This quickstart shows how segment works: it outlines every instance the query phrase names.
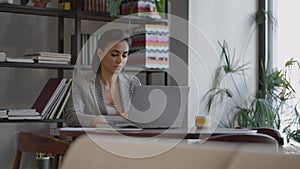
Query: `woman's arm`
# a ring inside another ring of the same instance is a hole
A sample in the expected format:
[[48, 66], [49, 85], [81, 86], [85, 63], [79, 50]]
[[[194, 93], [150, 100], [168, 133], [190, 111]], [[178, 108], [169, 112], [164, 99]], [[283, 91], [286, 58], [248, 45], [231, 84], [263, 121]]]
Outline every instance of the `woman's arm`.
[[87, 127], [94, 126], [95, 122], [100, 122], [101, 118], [99, 117], [100, 113], [96, 104], [95, 103], [94, 92], [93, 94], [92, 88], [94, 85], [89, 79], [94, 78], [92, 77], [88, 77], [88, 75], [83, 76], [85, 77], [81, 76], [77, 77], [76, 78], [73, 83], [71, 94], [71, 95], [66, 106], [64, 110], [64, 118], [67, 125], [68, 126], [83, 126]]

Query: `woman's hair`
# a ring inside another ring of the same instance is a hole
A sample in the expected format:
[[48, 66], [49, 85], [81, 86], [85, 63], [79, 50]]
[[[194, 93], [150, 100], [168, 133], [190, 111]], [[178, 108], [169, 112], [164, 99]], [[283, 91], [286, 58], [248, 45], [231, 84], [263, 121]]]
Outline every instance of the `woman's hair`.
[[100, 48], [103, 52], [107, 46], [111, 43], [118, 43], [122, 41], [126, 41], [130, 47], [131, 45], [131, 40], [129, 32], [125, 30], [116, 29], [112, 29], [107, 31], [102, 34], [97, 42], [97, 48], [94, 54], [92, 64], [92, 68], [96, 73], [100, 67], [100, 63], [101, 61], [97, 53], [97, 49]]

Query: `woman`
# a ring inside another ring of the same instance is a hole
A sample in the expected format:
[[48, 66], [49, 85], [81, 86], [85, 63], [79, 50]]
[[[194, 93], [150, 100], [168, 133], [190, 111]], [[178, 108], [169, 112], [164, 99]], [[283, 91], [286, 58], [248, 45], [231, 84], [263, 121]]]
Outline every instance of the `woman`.
[[74, 78], [72, 89], [72, 94], [65, 109], [64, 116], [67, 126], [86, 126], [93, 127], [101, 123], [106, 123], [102, 116], [103, 115], [114, 115], [118, 114], [128, 118], [128, 114], [127, 113], [129, 109], [134, 86], [140, 85], [139, 79], [135, 76], [123, 73], [122, 71], [127, 61], [131, 42], [130, 38], [125, 31], [114, 29], [106, 32], [101, 36], [97, 44], [97, 49], [95, 53], [92, 65], [94, 71], [84, 72]]

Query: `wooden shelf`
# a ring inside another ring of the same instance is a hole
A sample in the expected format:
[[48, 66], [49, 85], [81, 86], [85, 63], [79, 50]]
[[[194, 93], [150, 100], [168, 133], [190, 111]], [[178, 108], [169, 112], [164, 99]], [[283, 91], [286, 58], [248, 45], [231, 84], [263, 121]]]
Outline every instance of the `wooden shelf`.
[[61, 16], [66, 17], [74, 17], [75, 15], [75, 13], [73, 11], [69, 10], [65, 10], [54, 8], [46, 8], [30, 6], [26, 6], [15, 4], [2, 4], [4, 3], [0, 4], [0, 12], [13, 13], [26, 14], [31, 15], [35, 15], [50, 16], [57, 17]]
[[167, 69], [161, 69], [149, 68], [133, 67], [127, 66], [129, 67], [125, 67], [124, 70], [126, 72], [146, 72], [157, 73], [166, 72], [169, 70]]
[[166, 19], [153, 19], [144, 17], [132, 16], [124, 16], [120, 15], [116, 17], [112, 17], [107, 13], [99, 13], [94, 12], [80, 11], [80, 14], [76, 15], [77, 11], [73, 10], [66, 10], [55, 8], [48, 8], [29, 6], [14, 4], [8, 4], [0, 3], [0, 12], [10, 13], [14, 13], [32, 15], [48, 16], [55, 17], [75, 18], [78, 17], [81, 19], [90, 20], [109, 22], [116, 20], [116, 22], [125, 22], [123, 23], [131, 22], [135, 24], [149, 24], [153, 23], [160, 24], [158, 23], [165, 24], [169, 21]]
[[66, 121], [63, 119], [55, 119], [49, 120], [51, 119], [40, 120], [28, 119], [12, 120], [4, 119], [0, 119], [0, 123], [14, 123], [12, 122], [19, 123], [62, 123]]
[[46, 69], [70, 69], [70, 70], [74, 69], [74, 65], [55, 64], [46, 64], [32, 63], [28, 63], [12, 62], [0, 62], [0, 67], [4, 67], [21, 68], [29, 68]]

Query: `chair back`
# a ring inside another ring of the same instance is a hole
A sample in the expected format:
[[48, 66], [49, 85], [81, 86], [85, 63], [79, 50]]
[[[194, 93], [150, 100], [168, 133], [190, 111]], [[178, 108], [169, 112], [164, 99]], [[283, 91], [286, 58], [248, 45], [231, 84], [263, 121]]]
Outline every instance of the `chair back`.
[[[242, 169], [265, 168], [272, 169], [295, 168], [299, 168], [300, 164], [300, 156], [296, 155], [288, 155], [279, 153], [272, 147], [266, 146], [263, 144], [258, 146], [254, 144], [249, 145], [247, 144], [224, 144], [220, 142], [207, 142], [207, 144], [191, 144], [187, 142], [182, 142], [174, 146], [174, 140], [172, 139], [156, 140], [140, 138], [130, 138], [122, 136], [110, 136], [97, 134], [81, 135], [74, 141], [65, 155], [59, 169], [77, 169], [122, 168], [139, 169], [170, 168], [174, 169], [193, 168], [218, 169]], [[240, 136], [240, 138], [245, 138], [245, 136]]]
[[277, 140], [274, 138], [268, 135], [259, 133], [247, 133], [243, 134], [235, 134], [221, 135], [213, 136], [208, 139], [208, 141], [217, 141], [228, 142], [245, 143], [260, 143], [269, 144], [273, 144], [277, 146], [278, 144]]
[[257, 130], [257, 133], [265, 134], [271, 136], [277, 140], [278, 144], [282, 146], [284, 144], [284, 140], [280, 133], [277, 129], [265, 127], [255, 127], [257, 128], [252, 128], [253, 130]]
[[61, 140], [49, 136], [26, 132], [18, 132], [17, 135], [17, 152], [14, 160], [13, 169], [19, 169], [19, 168], [21, 161], [22, 152], [39, 152], [50, 153], [55, 156], [55, 160], [54, 165], [55, 168], [58, 168], [59, 158], [59, 156], [63, 156], [66, 152], [69, 146], [69, 143], [67, 143]]

